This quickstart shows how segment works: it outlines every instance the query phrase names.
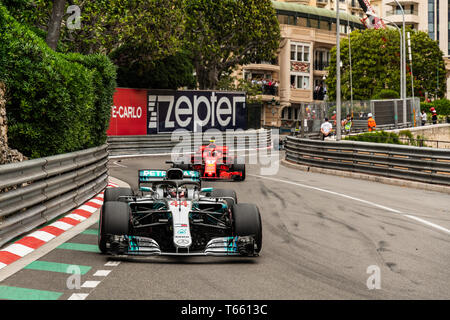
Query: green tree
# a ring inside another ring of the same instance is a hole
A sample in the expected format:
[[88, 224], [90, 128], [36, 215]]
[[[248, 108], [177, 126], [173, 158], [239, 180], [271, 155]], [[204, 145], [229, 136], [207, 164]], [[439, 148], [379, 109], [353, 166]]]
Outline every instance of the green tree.
[[400, 98], [399, 93], [399, 92], [389, 89], [382, 89], [382, 90], [374, 95], [371, 99], [375, 100], [380, 99], [396, 99]]
[[227, 74], [223, 75], [219, 81], [218, 80], [217, 89], [227, 91], [240, 91], [246, 93], [246, 100], [248, 104], [255, 103], [260, 103], [263, 101], [258, 96], [262, 94], [262, 90], [261, 86], [256, 84], [252, 84], [251, 82], [241, 78], [242, 77], [237, 77], [227, 73]]
[[[400, 42], [398, 30], [389, 28], [381, 29], [354, 30], [350, 36], [351, 42], [353, 99], [358, 100], [366, 100], [386, 89], [400, 92]], [[424, 97], [426, 91], [434, 96], [443, 97], [446, 91], [446, 75], [443, 55], [436, 41], [431, 40], [425, 32], [417, 31], [408, 29], [407, 32], [411, 32], [411, 46], [413, 63], [414, 93], [415, 97]], [[341, 39], [341, 59], [342, 63], [341, 74], [341, 92], [343, 100], [350, 100], [350, 75], [349, 48], [347, 39]], [[336, 48], [332, 48], [331, 53], [331, 58], [328, 76], [326, 80], [329, 99], [334, 100], [336, 96]], [[410, 63], [407, 58], [406, 89], [407, 96], [411, 95]]]
[[192, 63], [192, 59], [189, 53], [185, 51], [181, 51], [171, 56], [161, 59], [153, 61], [144, 61], [140, 59], [136, 59], [135, 56], [139, 56], [141, 48], [134, 46], [124, 45], [111, 53], [110, 57], [114, 63], [118, 66], [117, 77], [117, 82], [119, 87], [141, 88], [166, 89], [176, 89], [182, 87], [194, 88], [196, 84], [195, 78], [193, 74], [194, 70]]
[[61, 25], [62, 21], [65, 11], [66, 4], [66, 0], [53, 0], [53, 4], [52, 13], [48, 23], [48, 31], [47, 35], [46, 40], [47, 45], [54, 50], [56, 50], [60, 35], [61, 29]]
[[[81, 29], [70, 29], [64, 26], [69, 15], [64, 8], [61, 32], [59, 39], [62, 43], [61, 47], [67, 52], [76, 52], [84, 54], [99, 53], [108, 54], [124, 44], [135, 45], [146, 49], [139, 52], [143, 55], [135, 58], [150, 61], [175, 54], [180, 49], [183, 39], [184, 28], [182, 10], [183, 0], [99, 0], [93, 1], [73, 0], [67, 1], [66, 5], [78, 5], [81, 12]], [[23, 10], [15, 10], [13, 14], [17, 20], [47, 32], [53, 9], [53, 1], [43, 0], [30, 0]], [[22, 2], [26, 0], [7, 0]]]
[[244, 0], [240, 1], [232, 0], [184, 0], [185, 6], [186, 30], [185, 35], [189, 49], [193, 54], [195, 68], [200, 89], [216, 89], [218, 83], [222, 76], [229, 74], [234, 67], [252, 62], [263, 60], [271, 60], [279, 46], [280, 36], [279, 26], [274, 9], [270, 0]]

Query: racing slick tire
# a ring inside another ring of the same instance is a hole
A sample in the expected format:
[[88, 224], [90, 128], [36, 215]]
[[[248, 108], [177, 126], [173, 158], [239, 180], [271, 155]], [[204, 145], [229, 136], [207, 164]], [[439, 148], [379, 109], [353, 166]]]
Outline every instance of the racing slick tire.
[[242, 173], [242, 175], [241, 177], [237, 176], [235, 178], [236, 181], [244, 181], [245, 179], [246, 172], [245, 168], [245, 164], [234, 164], [232, 168], [232, 171], [237, 171]]
[[131, 188], [123, 187], [119, 187], [115, 188], [107, 188], [104, 193], [104, 203], [108, 201], [119, 201], [119, 197], [126, 196], [133, 196], [133, 192]]
[[234, 236], [249, 236], [253, 235], [257, 246], [255, 250], [256, 254], [260, 252], [262, 247], [262, 225], [260, 213], [258, 208], [256, 205], [247, 203], [241, 203], [235, 204], [232, 208], [233, 222], [234, 232]]
[[104, 226], [103, 212], [105, 211], [105, 203], [112, 201], [116, 201], [122, 196], [132, 196], [133, 192], [131, 188], [117, 187], [119, 188], [107, 188], [104, 193], [104, 200], [103, 204], [101, 208], [100, 216], [99, 229], [98, 242], [99, 248], [102, 253], [106, 253], [106, 240], [104, 236], [105, 235]]
[[106, 253], [106, 243], [107, 239], [106, 235], [126, 235], [129, 233], [130, 213], [130, 208], [126, 202], [116, 201], [108, 201], [104, 203], [101, 214], [100, 219], [99, 248], [102, 253]]
[[231, 199], [225, 199], [225, 200], [227, 203], [228, 208], [232, 208], [233, 204], [236, 204], [237, 202], [237, 196], [235, 191], [231, 189], [218, 189], [214, 188], [211, 193], [211, 197], [230, 197], [234, 199], [234, 203]]

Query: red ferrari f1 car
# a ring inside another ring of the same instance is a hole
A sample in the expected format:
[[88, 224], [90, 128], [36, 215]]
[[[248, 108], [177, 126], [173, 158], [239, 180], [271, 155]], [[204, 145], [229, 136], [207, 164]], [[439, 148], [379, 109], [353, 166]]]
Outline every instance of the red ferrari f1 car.
[[245, 164], [240, 164], [236, 163], [236, 157], [229, 156], [229, 151], [227, 146], [219, 146], [215, 144], [214, 140], [212, 140], [209, 145], [203, 145], [191, 156], [190, 163], [182, 163], [178, 164], [169, 161], [168, 163], [172, 163], [174, 168], [179, 168], [183, 170], [193, 170], [199, 172], [201, 180], [209, 180], [220, 179], [240, 181], [245, 180]]

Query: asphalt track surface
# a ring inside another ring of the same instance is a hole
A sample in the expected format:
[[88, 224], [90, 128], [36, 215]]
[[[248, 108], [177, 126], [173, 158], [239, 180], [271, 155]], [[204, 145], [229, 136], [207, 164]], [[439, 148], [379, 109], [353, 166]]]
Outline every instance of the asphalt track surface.
[[[243, 182], [205, 182], [204, 186], [236, 189], [239, 202], [250, 202], [259, 205], [263, 224], [263, 244], [261, 255], [256, 258], [191, 257], [186, 258], [160, 257], [119, 259], [120, 264], [113, 267], [104, 266], [115, 259], [100, 254], [95, 248], [97, 223], [93, 223], [84, 231], [36, 260], [85, 266], [81, 283], [86, 286], [80, 289], [67, 289], [67, 273], [50, 270], [44, 271], [34, 261], [35, 268], [22, 269], [0, 283], [5, 288], [28, 288], [45, 292], [57, 292], [56, 299], [67, 299], [77, 292], [88, 294], [84, 299], [314, 299], [450, 299], [449, 281], [450, 277], [450, 198], [448, 194], [426, 191], [322, 174], [305, 172], [280, 166], [277, 175], [261, 176], [260, 165], [247, 165], [247, 179]], [[110, 175], [129, 184], [133, 189], [137, 190], [137, 169], [168, 168], [166, 156], [109, 160]], [[381, 289], [368, 290], [367, 284], [371, 265], [380, 269]], [[108, 269], [107, 274], [99, 275], [98, 270]], [[88, 245], [79, 247], [67, 243]]]

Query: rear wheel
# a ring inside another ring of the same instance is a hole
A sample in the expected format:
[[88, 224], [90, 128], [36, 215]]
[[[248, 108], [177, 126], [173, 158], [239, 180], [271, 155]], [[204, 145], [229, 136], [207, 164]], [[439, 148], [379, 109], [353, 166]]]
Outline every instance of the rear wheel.
[[232, 208], [233, 220], [234, 232], [234, 236], [253, 236], [255, 240], [256, 245], [255, 252], [259, 253], [262, 247], [262, 225], [261, 218], [259, 210], [257, 206], [253, 204], [243, 203], [235, 204]]
[[234, 164], [233, 167], [233, 171], [237, 171], [242, 173], [242, 176], [240, 177], [238, 176], [234, 179], [238, 181], [243, 181], [245, 180], [246, 172], [245, 168], [245, 164]]
[[216, 197], [220, 198], [221, 197], [225, 197], [234, 199], [234, 201], [230, 199], [223, 199], [226, 201], [228, 208], [232, 208], [232, 207], [236, 202], [237, 204], [237, 196], [235, 191], [231, 189], [218, 189], [214, 188], [211, 193], [211, 197]]
[[104, 202], [101, 209], [99, 225], [98, 243], [100, 251], [104, 254], [106, 252], [105, 223], [104, 215], [105, 211], [105, 207], [106, 203], [111, 201], [115, 202], [121, 198], [119, 197], [128, 196], [133, 196], [133, 192], [131, 188], [119, 187], [121, 188], [107, 188], [104, 193]]

